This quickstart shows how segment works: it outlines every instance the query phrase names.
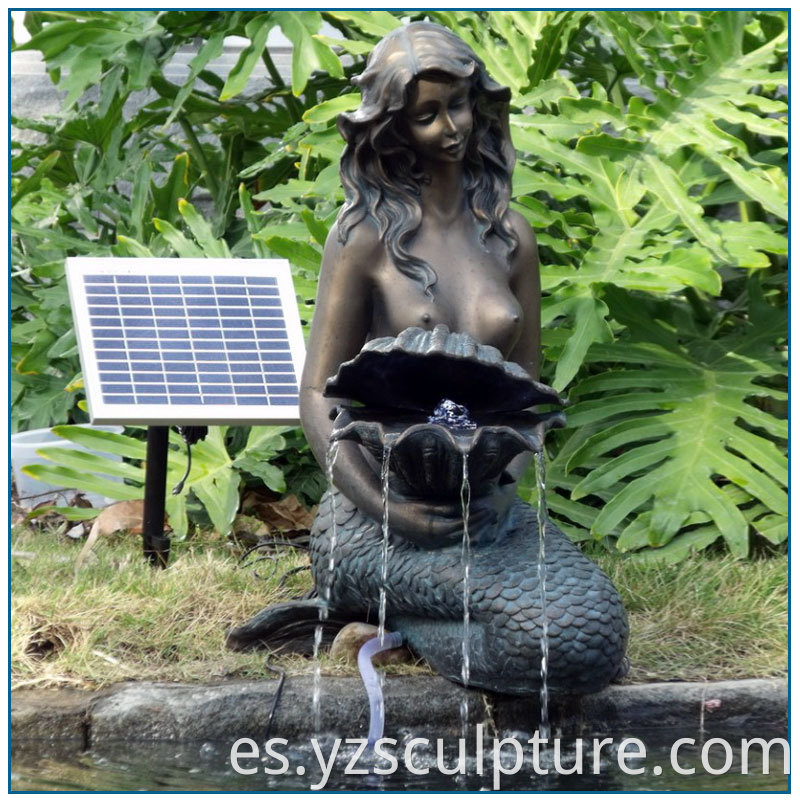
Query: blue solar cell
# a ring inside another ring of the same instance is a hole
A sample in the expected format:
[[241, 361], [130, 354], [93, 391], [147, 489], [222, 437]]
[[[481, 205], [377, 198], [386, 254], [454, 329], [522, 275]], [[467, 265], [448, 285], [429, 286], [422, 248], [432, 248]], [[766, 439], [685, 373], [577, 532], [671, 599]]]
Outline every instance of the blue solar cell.
[[137, 394], [137, 402], [141, 404], [164, 404], [165, 399], [163, 396], [155, 395], [151, 395]]
[[85, 285], [91, 284], [102, 283], [113, 283], [115, 278], [111, 275], [86, 275], [84, 278]]
[[169, 343], [180, 341], [188, 341], [191, 337], [190, 332], [184, 329], [163, 328], [159, 328], [159, 340], [165, 347]]
[[96, 349], [111, 348], [124, 348], [125, 344], [125, 340], [122, 338], [96, 338], [94, 341]]
[[208, 369], [211, 367], [205, 366], [207, 362], [222, 362], [226, 361], [226, 356], [224, 351], [219, 351], [203, 350], [196, 353], [196, 361], [201, 364], [203, 364], [203, 369]]
[[138, 275], [116, 275], [116, 284], [147, 284], [147, 277]]
[[222, 326], [219, 319], [205, 318], [206, 317], [201, 318], [192, 318], [189, 320], [190, 328], [193, 332], [203, 330], [220, 330]]
[[295, 384], [295, 379], [293, 375], [289, 374], [282, 374], [270, 372], [265, 373], [268, 383], [277, 384], [290, 383]]
[[[159, 316], [156, 321], [159, 328], [180, 329], [185, 333], [188, 329], [188, 321], [184, 318], [165, 318]], [[170, 330], [168, 335], [173, 335], [179, 333], [179, 331], [174, 331]]]
[[113, 360], [118, 362], [127, 359], [127, 353], [123, 350], [110, 350], [104, 349], [97, 352], [97, 354], [99, 359], [104, 359]]
[[149, 287], [149, 292], [153, 297], [170, 296], [180, 296], [181, 291], [179, 286], [174, 285], [168, 285], [164, 286], [153, 286]]
[[123, 323], [121, 318], [117, 317], [98, 317], [92, 317], [91, 324], [93, 331], [99, 327], [108, 327], [121, 328]]
[[214, 391], [230, 390], [230, 376], [222, 373], [215, 373], [217, 374], [205, 375], [198, 381], [201, 387], [212, 386]]
[[216, 286], [216, 293], [218, 297], [231, 296], [246, 296], [248, 290], [243, 286]]
[[215, 285], [224, 284], [235, 284], [244, 285], [244, 277], [236, 276], [219, 275], [214, 277], [214, 281]]
[[124, 382], [103, 382], [102, 386], [104, 391], [112, 393], [123, 393], [131, 391], [132, 387], [130, 381]]
[[174, 404], [197, 405], [202, 405], [203, 403], [201, 396], [197, 395], [198, 396], [182, 396], [174, 398]]
[[270, 404], [276, 406], [284, 406], [295, 405], [299, 403], [299, 397], [295, 395], [295, 396], [276, 397], [270, 398]]
[[224, 336], [226, 340], [248, 340], [255, 341], [255, 332], [251, 329], [233, 329], [233, 330], [224, 330]]
[[245, 397], [236, 397], [236, 405], [260, 405], [269, 405], [267, 398], [263, 397], [254, 397], [249, 396]]
[[116, 296], [105, 297], [105, 296], [92, 297], [89, 303], [89, 308], [98, 308], [101, 306], [109, 305], [118, 306], [118, 301]]
[[155, 324], [155, 321], [152, 315], [146, 316], [138, 316], [134, 317], [126, 314], [123, 319], [123, 323], [126, 328], [153, 328]]
[[118, 370], [113, 369], [117, 366], [116, 362], [98, 362], [99, 369], [102, 370], [99, 374], [101, 381], [107, 381], [124, 380], [130, 378], [130, 371], [127, 365], [120, 365]]
[[245, 278], [246, 283], [250, 286], [277, 286], [277, 279], [272, 277], [261, 277], [249, 276]]
[[224, 344], [220, 342], [220, 347], [224, 346], [227, 350], [231, 351], [242, 350], [253, 350], [253, 345], [252, 341], [226, 341]]
[[293, 373], [294, 369], [291, 364], [283, 363], [272, 363], [264, 362], [263, 368], [273, 373]]
[[206, 307], [214, 307], [216, 312], [217, 300], [213, 297], [185, 297], [185, 303], [187, 308], [193, 311], [196, 309]]
[[252, 367], [257, 368], [259, 367], [258, 355], [254, 352], [229, 352], [228, 355], [230, 362], [234, 365], [238, 365], [238, 362], [248, 362]]
[[271, 361], [275, 362], [280, 361], [286, 362], [291, 361], [291, 353], [288, 343], [279, 349], [273, 348], [269, 349], [259, 348], [259, 354], [264, 361]]
[[[157, 335], [156, 329], [152, 327], [147, 328], [144, 327], [140, 328], [134, 328], [126, 328], [126, 337], [128, 340], [147, 339], [154, 339]], [[152, 325], [152, 321], [149, 323]]]
[[220, 310], [220, 314], [223, 315], [231, 308], [247, 308], [249, 305], [249, 301], [247, 297], [243, 297], [239, 298], [235, 297], [220, 297], [217, 302], [218, 302]]
[[192, 307], [188, 307], [186, 313], [190, 318], [199, 317], [213, 317], [218, 318], [218, 311], [216, 308]]
[[203, 396], [202, 400], [204, 405], [217, 405], [215, 404], [229, 405], [232, 399], [230, 395], [209, 394]]
[[[150, 381], [163, 378], [163, 370], [160, 364], [141, 362], [135, 362], [133, 366], [134, 371], [133, 376], [134, 381], [138, 382], [143, 381]], [[155, 375], [152, 373], [159, 373]]]
[[106, 395], [104, 394], [103, 398], [105, 403], [114, 404], [132, 404], [135, 402], [133, 394], [123, 395]]
[[149, 300], [153, 307], [160, 309], [178, 308], [183, 309], [183, 299], [179, 296], [171, 295], [169, 296], [164, 296], [154, 297]]
[[178, 284], [179, 280], [178, 276], [150, 275], [149, 278], [149, 284]]
[[[172, 362], [189, 362], [193, 360], [192, 354], [189, 352], [171, 352], [164, 355], [165, 366]], [[186, 365], [182, 363], [176, 368], [183, 369]]]
[[191, 338], [199, 342], [222, 342], [224, 335], [222, 329], [218, 328], [199, 328], [195, 329], [194, 326], [190, 332]]
[[96, 286], [91, 286], [87, 287], [87, 297], [92, 298], [103, 295], [111, 295], [116, 294], [118, 288], [108, 285], [100, 285]]
[[277, 288], [263, 288], [255, 287], [251, 289], [251, 295], [255, 297], [276, 297], [280, 294]]
[[197, 386], [193, 384], [191, 385], [187, 385], [169, 382], [168, 385], [168, 390], [170, 395], [176, 395], [199, 394], [199, 390]]
[[204, 286], [184, 286], [182, 291], [185, 296], [197, 296], [214, 297], [214, 289], [211, 285]]
[[151, 300], [149, 297], [141, 295], [131, 295], [133, 296], [121, 297], [120, 300], [120, 304], [122, 307], [137, 306], [151, 306]]
[[147, 345], [143, 344], [138, 346], [143, 349], [130, 350], [128, 355], [131, 359], [146, 360], [150, 360], [158, 358], [158, 345], [155, 343]]
[[172, 351], [189, 351], [193, 349], [193, 344], [191, 340], [187, 338], [171, 337], [167, 337], [161, 336], [159, 340], [160, 350], [165, 352]]
[[212, 282], [210, 276], [186, 275], [188, 276], [181, 276], [181, 285], [192, 284], [209, 284]]
[[144, 285], [135, 284], [135, 285], [116, 286], [116, 291], [119, 296], [143, 296], [145, 297], [149, 295], [150, 289]]
[[90, 308], [89, 310], [90, 318], [93, 324], [102, 324], [106, 325], [110, 324], [114, 324], [113, 320], [120, 320], [120, 312], [118, 308], [102, 308]]
[[232, 361], [229, 364], [229, 366], [231, 373], [240, 373], [249, 372], [253, 370], [259, 368], [258, 362], [250, 362], [236, 363]]
[[[93, 327], [92, 332], [95, 337], [117, 337], [121, 335], [121, 331], [117, 328], [105, 328]], [[94, 340], [97, 341], [97, 338]]]
[[249, 311], [244, 309], [234, 309], [231, 311], [235, 311], [243, 316], [246, 315], [247, 318], [240, 319], [238, 318], [225, 318], [224, 326], [227, 330], [246, 329], [252, 329], [253, 325], [253, 320], [249, 318]]
[[226, 363], [204, 363], [198, 366], [198, 373], [201, 379], [215, 373], [228, 373], [228, 368]]
[[263, 318], [255, 321], [255, 328], [258, 330], [278, 330], [285, 331], [285, 324], [283, 320], [279, 318]]
[[134, 387], [138, 393], [142, 393], [161, 396], [163, 401], [166, 394], [166, 387], [162, 384], [142, 383], [140, 382]]
[[262, 308], [252, 307], [251, 312], [253, 317], [258, 319], [258, 318], [281, 317], [282, 315], [280, 308]]

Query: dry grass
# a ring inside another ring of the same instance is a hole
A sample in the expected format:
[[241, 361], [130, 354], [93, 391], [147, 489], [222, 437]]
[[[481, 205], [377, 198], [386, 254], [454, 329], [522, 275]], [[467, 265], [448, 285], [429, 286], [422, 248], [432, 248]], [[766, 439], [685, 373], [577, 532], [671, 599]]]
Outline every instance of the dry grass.
[[[306, 562], [303, 552], [286, 550], [271, 576], [269, 565], [260, 565], [263, 580], [255, 577], [252, 568], [237, 568], [237, 551], [219, 537], [175, 547], [168, 570], [152, 570], [141, 557], [139, 537], [121, 536], [99, 542], [89, 563], [76, 575], [73, 564], [81, 545], [51, 531], [22, 528], [12, 532], [12, 683], [13, 687], [66, 685], [96, 687], [124, 680], [206, 681], [230, 677], [265, 678], [264, 653], [235, 653], [224, 647], [225, 632], [270, 604], [302, 594], [311, 584], [308, 571], [290, 577], [283, 589], [277, 586], [281, 574]], [[718, 679], [784, 674], [787, 662], [788, 558], [739, 563], [728, 559], [696, 558], [674, 567], [646, 568], [619, 557], [603, 556], [599, 561], [621, 590], [631, 621], [631, 681]], [[312, 670], [310, 658], [288, 656], [273, 661], [294, 675]], [[356, 669], [324, 659], [321, 666], [326, 674], [354, 674]], [[391, 667], [394, 674], [430, 674], [426, 666]]]

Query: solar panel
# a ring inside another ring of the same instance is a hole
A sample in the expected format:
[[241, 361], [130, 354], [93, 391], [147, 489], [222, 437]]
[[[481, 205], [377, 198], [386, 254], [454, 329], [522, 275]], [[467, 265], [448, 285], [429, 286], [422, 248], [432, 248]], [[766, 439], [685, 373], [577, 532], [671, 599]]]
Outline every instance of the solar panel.
[[280, 259], [247, 259], [91, 258], [67, 258], [67, 277], [91, 419], [95, 423], [185, 424], [196, 422], [207, 424], [289, 424], [299, 422], [298, 386], [304, 357], [303, 335], [288, 262]]

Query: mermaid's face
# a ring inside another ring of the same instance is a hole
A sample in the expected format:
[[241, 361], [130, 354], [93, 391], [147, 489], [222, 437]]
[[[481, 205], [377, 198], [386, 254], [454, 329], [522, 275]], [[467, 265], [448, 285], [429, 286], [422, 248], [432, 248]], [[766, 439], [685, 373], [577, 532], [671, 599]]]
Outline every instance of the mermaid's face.
[[443, 79], [420, 78], [411, 87], [404, 113], [411, 146], [423, 162], [457, 162], [463, 160], [473, 126], [473, 110], [470, 94], [471, 84], [468, 79]]

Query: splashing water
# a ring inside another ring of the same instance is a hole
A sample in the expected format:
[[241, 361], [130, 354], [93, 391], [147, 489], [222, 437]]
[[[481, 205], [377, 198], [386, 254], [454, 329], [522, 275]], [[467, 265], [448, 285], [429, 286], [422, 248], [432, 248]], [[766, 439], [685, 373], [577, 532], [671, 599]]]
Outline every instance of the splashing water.
[[333, 479], [333, 471], [338, 451], [338, 441], [331, 441], [326, 456], [326, 475], [330, 493], [329, 497], [331, 518], [330, 539], [330, 546], [326, 574], [320, 576], [320, 591], [319, 622], [315, 629], [313, 648], [314, 676], [313, 681], [312, 709], [315, 733], [319, 734], [321, 725], [320, 708], [321, 684], [321, 667], [319, 659], [319, 653], [322, 641], [324, 624], [328, 618], [329, 610], [328, 606], [331, 596], [335, 565], [335, 553], [337, 533], [336, 520], [336, 506]]
[[550, 735], [549, 708], [549, 692], [547, 684], [548, 664], [548, 624], [546, 590], [545, 533], [548, 519], [546, 499], [546, 466], [544, 452], [539, 450], [535, 455], [535, 466], [538, 494], [537, 517], [539, 541], [538, 564], [538, 576], [541, 610], [541, 632], [540, 636], [541, 658], [540, 677], [541, 681], [540, 694], [541, 718], [539, 728], [540, 737], [549, 739]]
[[381, 468], [382, 506], [383, 510], [382, 521], [381, 581], [379, 601], [378, 641], [383, 645], [385, 632], [387, 597], [390, 534], [389, 527], [389, 481], [391, 453], [393, 442], [387, 435], [384, 445]]
[[[470, 560], [471, 556], [469, 532], [469, 509], [471, 494], [468, 476], [468, 452], [464, 450], [462, 465], [462, 482], [460, 495], [463, 524], [462, 551], [461, 556], [463, 571], [463, 627], [462, 650], [462, 668], [461, 673], [462, 681], [465, 687], [469, 685], [470, 675]], [[469, 711], [469, 697], [465, 695], [461, 705], [462, 740], [466, 740]]]

